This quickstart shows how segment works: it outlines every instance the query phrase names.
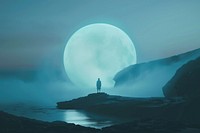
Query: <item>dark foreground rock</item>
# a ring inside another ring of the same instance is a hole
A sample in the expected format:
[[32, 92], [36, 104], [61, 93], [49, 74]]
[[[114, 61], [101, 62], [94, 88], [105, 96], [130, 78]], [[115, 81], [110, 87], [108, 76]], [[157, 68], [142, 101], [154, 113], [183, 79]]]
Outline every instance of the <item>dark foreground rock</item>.
[[184, 98], [187, 101], [182, 108], [182, 111], [178, 114], [179, 118], [180, 119], [184, 121], [196, 123], [200, 123], [200, 99], [200, 57], [196, 59], [189, 62], [184, 65], [179, 69], [178, 70], [174, 76], [163, 88], [163, 90], [165, 97], [169, 98], [180, 97]]
[[184, 65], [180, 68], [178, 70], [174, 76], [163, 88], [164, 95], [167, 97], [183, 97], [189, 100], [195, 100], [199, 99], [200, 101], [200, 57], [195, 60], [189, 62]]
[[14, 116], [0, 111], [0, 133], [199, 133], [200, 131], [200, 126], [198, 125], [191, 125], [183, 123], [179, 121], [170, 121], [163, 119], [146, 119], [136, 120], [132, 122], [112, 126], [101, 129], [85, 128], [87, 127], [78, 126], [73, 124], [69, 124], [64, 122], [46, 122], [30, 119], [27, 118]]
[[143, 119], [141, 120], [136, 120], [132, 122], [128, 123], [120, 124], [121, 125], [116, 125], [109, 127], [103, 129], [104, 133], [200, 133], [200, 131], [199, 126], [195, 125], [188, 125], [183, 123], [179, 121], [171, 121], [163, 119]]

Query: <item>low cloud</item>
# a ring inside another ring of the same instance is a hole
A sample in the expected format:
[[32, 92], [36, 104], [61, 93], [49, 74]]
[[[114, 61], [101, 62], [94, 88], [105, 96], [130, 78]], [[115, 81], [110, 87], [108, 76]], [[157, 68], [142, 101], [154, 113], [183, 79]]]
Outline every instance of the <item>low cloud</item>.
[[11, 104], [20, 103], [45, 105], [55, 105], [56, 103], [57, 102], [65, 100], [69, 100], [74, 98], [88, 94], [96, 90], [88, 90], [80, 88], [78, 88], [71, 83], [68, 79], [67, 76], [64, 71], [59, 71], [55, 68], [50, 65], [42, 65], [42, 66], [38, 68], [38, 70], [33, 73], [28, 73], [34, 78], [32, 78], [28, 80], [26, 78], [27, 74], [25, 77], [19, 74], [14, 73], [14, 75], [10, 74], [6, 76], [4, 72], [4, 76], [0, 76], [0, 104]]

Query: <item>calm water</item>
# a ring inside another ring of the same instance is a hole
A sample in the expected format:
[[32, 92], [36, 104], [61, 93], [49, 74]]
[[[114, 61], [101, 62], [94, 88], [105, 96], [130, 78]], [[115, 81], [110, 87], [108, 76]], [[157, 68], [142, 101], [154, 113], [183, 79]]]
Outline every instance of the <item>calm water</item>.
[[55, 121], [64, 121], [70, 123], [72, 123], [88, 127], [100, 128], [110, 126], [119, 123], [119, 121], [115, 119], [106, 117], [104, 117], [79, 110], [60, 110], [53, 107], [48, 107], [44, 108], [40, 107], [28, 107], [19, 105], [11, 106], [7, 106], [3, 105], [5, 106], [0, 106], [0, 109], [4, 111], [8, 112], [15, 115], [22, 116], [39, 120], [48, 121], [50, 122]]

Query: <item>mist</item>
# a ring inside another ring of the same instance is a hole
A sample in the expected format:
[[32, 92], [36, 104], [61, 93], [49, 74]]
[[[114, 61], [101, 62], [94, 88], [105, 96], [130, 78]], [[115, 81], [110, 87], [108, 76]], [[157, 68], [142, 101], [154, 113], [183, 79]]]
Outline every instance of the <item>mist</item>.
[[[94, 84], [94, 88], [91, 89], [83, 87], [81, 88], [76, 86], [72, 84], [68, 78], [64, 68], [55, 67], [50, 63], [42, 63], [42, 65], [38, 66], [37, 69], [30, 74], [23, 77], [20, 76], [15, 73], [12, 75], [0, 74], [0, 105], [24, 103], [25, 104], [33, 105], [50, 106], [56, 106], [56, 103], [60, 101], [70, 100], [76, 98], [87, 95], [91, 93], [96, 93], [95, 82]], [[105, 88], [103, 85], [104, 83], [102, 82], [102, 91], [111, 95], [118, 95], [132, 97], [163, 97], [162, 87], [173, 77], [177, 70], [184, 64], [191, 60], [196, 58], [200, 56], [198, 49], [196, 52], [191, 54], [188, 56], [180, 56], [176, 59], [168, 60], [164, 62], [162, 61], [156, 61], [153, 66], [152, 63], [143, 63], [146, 65], [137, 64], [135, 65], [140, 65], [137, 70], [137, 72], [131, 71], [128, 72], [129, 76], [134, 75], [134, 77], [129, 77], [129, 79], [122, 79], [126, 82], [120, 85], [113, 88]]]
[[[189, 61], [195, 59], [200, 56], [199, 50], [189, 55], [183, 55], [171, 58], [172, 60], [161, 61], [157, 61], [157, 62], [153, 64], [152, 62], [142, 64], [139, 66], [137, 66], [137, 70], [135, 72], [134, 69], [125, 70], [123, 74], [129, 78], [124, 80], [126, 81], [122, 83], [117, 83], [119, 84], [115, 86], [114, 90], [115, 88], [114, 94], [119, 95], [134, 97], [164, 97], [163, 91], [162, 89], [165, 84], [173, 77], [178, 69], [183, 65]], [[118, 82], [119, 82], [124, 79], [118, 79]], [[134, 76], [132, 76], [136, 74], [136, 73], [139, 75]], [[112, 91], [108, 92], [111, 93], [111, 92]]]
[[67, 79], [67, 75], [64, 71], [58, 72], [55, 68], [50, 65], [45, 64], [45, 65], [40, 66], [36, 72], [33, 74], [35, 74], [34, 78], [31, 78], [31, 80], [27, 80], [15, 75], [14, 75], [7, 77], [6, 77], [4, 73], [5, 78], [1, 76], [0, 79], [0, 103], [1, 105], [10, 104], [17, 104], [19, 103], [37, 105], [55, 106], [57, 102], [65, 100], [68, 100], [82, 96], [83, 96], [89, 93], [95, 92], [97, 90], [88, 90], [76, 87]]

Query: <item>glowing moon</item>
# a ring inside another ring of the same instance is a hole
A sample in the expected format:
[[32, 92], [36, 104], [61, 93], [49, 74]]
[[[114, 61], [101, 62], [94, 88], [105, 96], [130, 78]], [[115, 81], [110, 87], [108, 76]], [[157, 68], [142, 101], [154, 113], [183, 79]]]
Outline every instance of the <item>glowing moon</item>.
[[97, 24], [92, 24], [84, 27], [75, 32], [71, 37], [68, 42], [65, 48], [64, 55], [64, 66], [68, 76], [73, 83], [78, 86], [84, 88], [95, 88], [97, 78], [100, 78], [102, 82], [102, 88], [109, 88], [114, 86], [114, 81], [113, 79], [116, 73], [128, 66], [136, 63], [136, 52], [133, 43], [127, 34], [120, 29], [112, 25], [108, 24], [100, 23], [95, 23]]

